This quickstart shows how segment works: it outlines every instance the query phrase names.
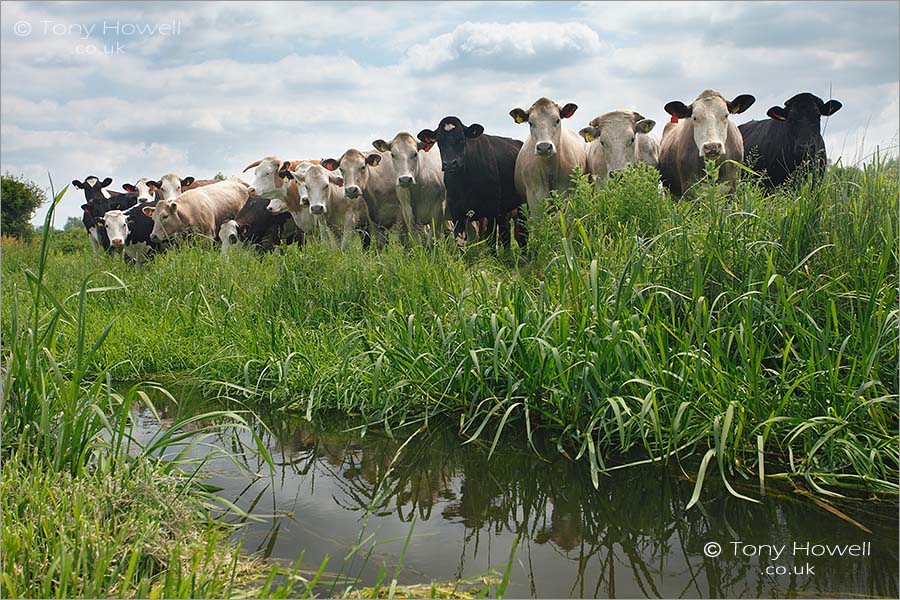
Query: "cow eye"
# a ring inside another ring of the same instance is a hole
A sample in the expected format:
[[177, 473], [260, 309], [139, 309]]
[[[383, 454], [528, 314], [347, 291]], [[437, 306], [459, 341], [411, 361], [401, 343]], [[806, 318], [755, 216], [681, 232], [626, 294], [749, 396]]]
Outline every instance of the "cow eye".
[[364, 165], [359, 168], [359, 172], [362, 173], [365, 171], [365, 165]]
[[633, 144], [635, 141], [635, 137], [631, 137], [628, 142], [629, 144]]
[[560, 122], [560, 118], [556, 118], [555, 124], [559, 124]]

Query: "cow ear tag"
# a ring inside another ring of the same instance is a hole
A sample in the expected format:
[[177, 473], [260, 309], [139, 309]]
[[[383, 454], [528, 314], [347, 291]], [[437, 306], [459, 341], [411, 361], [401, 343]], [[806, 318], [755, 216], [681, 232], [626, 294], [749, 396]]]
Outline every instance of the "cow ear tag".
[[670, 122], [673, 123], [677, 123], [679, 120], [677, 116], [676, 115], [672, 115], [670, 119]]

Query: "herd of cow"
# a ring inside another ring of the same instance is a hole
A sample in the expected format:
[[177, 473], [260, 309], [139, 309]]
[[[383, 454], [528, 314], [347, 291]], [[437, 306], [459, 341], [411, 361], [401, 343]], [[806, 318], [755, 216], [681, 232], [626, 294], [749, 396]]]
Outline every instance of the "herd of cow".
[[272, 155], [249, 164], [243, 172], [254, 169], [252, 185], [236, 179], [198, 181], [170, 173], [155, 181], [147, 178], [123, 186], [124, 192], [107, 191], [113, 179], [91, 176], [72, 184], [85, 192], [83, 221], [95, 251], [123, 248], [126, 258], [136, 259], [190, 232], [221, 241], [223, 251], [239, 243], [270, 246], [316, 233], [343, 249], [358, 231], [364, 245], [384, 242], [386, 232], [397, 225], [405, 239], [432, 239], [450, 225], [459, 244], [478, 233], [509, 246], [513, 222], [517, 241], [523, 247], [527, 240], [520, 207], [526, 203], [532, 213], [551, 192], [566, 193], [572, 171], [579, 166], [598, 188], [627, 165], [643, 162], [659, 169], [663, 185], [679, 198], [701, 179], [708, 159], [719, 163], [719, 184], [731, 190], [740, 172], [735, 163], [750, 162], [769, 188], [782, 184], [805, 163], [821, 175], [826, 165], [825, 146], [820, 131], [820, 117], [834, 114], [842, 106], [836, 99], [825, 102], [811, 93], [801, 93], [768, 110], [769, 119], [736, 125], [728, 117], [743, 112], [756, 101], [752, 95], [740, 95], [729, 101], [716, 91], [704, 90], [689, 106], [677, 100], [664, 105], [670, 117], [659, 143], [650, 134], [656, 123], [634, 111], [618, 110], [595, 117], [577, 134], [560, 124], [574, 114], [578, 106], [540, 98], [527, 111], [517, 107], [509, 113], [516, 123], [529, 123], [529, 137], [524, 141], [485, 134], [481, 124], [466, 125], [453, 115], [443, 118], [434, 129], [423, 129], [417, 136], [401, 131], [392, 140], [375, 139], [373, 151], [347, 150], [338, 158], [287, 161]]

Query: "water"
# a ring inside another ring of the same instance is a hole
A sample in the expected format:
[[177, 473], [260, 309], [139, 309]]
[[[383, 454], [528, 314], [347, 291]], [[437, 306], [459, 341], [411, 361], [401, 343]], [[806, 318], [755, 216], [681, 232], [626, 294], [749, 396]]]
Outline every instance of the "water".
[[[277, 467], [273, 476], [263, 461], [240, 447], [252, 447], [250, 434], [223, 435], [217, 443], [231, 452], [241, 453], [242, 469], [224, 459], [211, 460], [204, 469], [212, 473], [208, 483], [221, 487], [220, 495], [263, 521], [249, 521], [239, 533], [245, 550], [290, 564], [305, 550], [303, 567], [315, 570], [326, 555], [330, 557], [328, 572], [360, 577], [360, 585], [373, 585], [384, 565], [388, 585], [412, 526], [412, 534], [397, 581], [406, 585], [470, 578], [491, 570], [502, 576], [517, 534], [519, 539], [506, 597], [720, 597], [853, 596], [898, 597], [898, 512], [896, 503], [829, 503], [858, 524], [853, 524], [807, 497], [783, 490], [749, 491], [761, 504], [738, 500], [713, 486], [704, 491], [703, 502], [686, 512], [694, 484], [674, 468], [628, 468], [600, 478], [599, 490], [592, 487], [587, 471], [548, 450], [543, 461], [530, 449], [499, 446], [490, 460], [486, 444], [462, 445], [450, 427], [435, 427], [417, 435], [400, 451], [409, 431], [392, 439], [373, 430], [365, 434], [316, 429], [303, 421], [284, 421], [281, 416], [274, 434], [261, 436]], [[138, 413], [138, 439], [152, 435], [160, 427], [148, 412]], [[364, 564], [362, 551], [352, 563], [341, 560], [361, 537], [371, 556]], [[715, 552], [714, 541], [722, 551], [715, 559], [704, 554]]]

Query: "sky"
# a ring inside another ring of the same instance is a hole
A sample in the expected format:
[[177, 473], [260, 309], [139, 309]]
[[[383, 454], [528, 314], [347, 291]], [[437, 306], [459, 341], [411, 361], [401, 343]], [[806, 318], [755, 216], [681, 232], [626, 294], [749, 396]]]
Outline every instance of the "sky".
[[[850, 165], [868, 159], [878, 146], [889, 155], [897, 155], [900, 106], [900, 5], [896, 2], [362, 2], [267, 3], [263, 2], [80, 2], [48, 3], [7, 1], [0, 4], [0, 172], [26, 176], [49, 190], [48, 172], [56, 188], [89, 175], [113, 178], [115, 190], [142, 177], [158, 178], [166, 172], [209, 179], [217, 172], [239, 177], [244, 166], [269, 154], [288, 159], [339, 157], [347, 148], [371, 149], [372, 140], [435, 127], [443, 116], [456, 115], [465, 123], [481, 122], [487, 133], [525, 139], [528, 127], [515, 124], [508, 111], [528, 107], [541, 96], [580, 107], [565, 124], [576, 132], [593, 118], [612, 109], [631, 109], [657, 121], [657, 138], [668, 118], [662, 107], [672, 99], [690, 103], [703, 89], [716, 89], [729, 99], [748, 92], [757, 102], [745, 113], [731, 117], [737, 123], [766, 118], [766, 110], [803, 91], [843, 102], [843, 109], [823, 122], [828, 157]], [[56, 214], [56, 228], [80, 213], [84, 193], [70, 186]], [[32, 220], [42, 222], [46, 206]]]

